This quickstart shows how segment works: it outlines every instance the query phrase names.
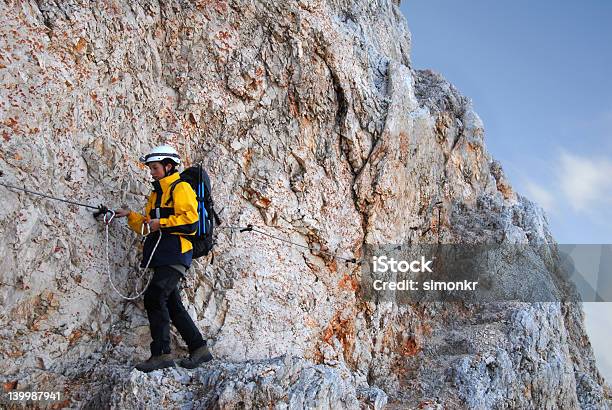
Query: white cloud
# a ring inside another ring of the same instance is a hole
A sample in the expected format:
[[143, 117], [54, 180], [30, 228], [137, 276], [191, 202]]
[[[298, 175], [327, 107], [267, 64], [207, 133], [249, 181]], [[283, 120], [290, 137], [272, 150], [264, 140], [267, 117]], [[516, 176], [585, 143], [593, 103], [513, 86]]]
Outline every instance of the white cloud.
[[577, 211], [587, 211], [607, 205], [612, 204], [612, 162], [608, 159], [583, 157], [565, 152], [561, 152], [559, 160], [558, 176], [560, 188], [570, 206]]
[[551, 213], [555, 210], [555, 199], [552, 193], [548, 190], [539, 185], [532, 181], [526, 179], [525, 183], [525, 187], [527, 192], [527, 197], [533, 200], [541, 206], [546, 212]]

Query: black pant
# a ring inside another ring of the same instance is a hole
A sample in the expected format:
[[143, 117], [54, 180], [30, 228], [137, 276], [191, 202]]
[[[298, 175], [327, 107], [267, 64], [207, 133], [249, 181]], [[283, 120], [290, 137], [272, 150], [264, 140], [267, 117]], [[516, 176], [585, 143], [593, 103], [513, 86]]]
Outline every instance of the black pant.
[[170, 319], [177, 329], [191, 352], [206, 344], [197, 328], [182, 303], [178, 286], [181, 276], [179, 272], [168, 266], [155, 267], [152, 280], [144, 295], [144, 305], [149, 319], [151, 336], [153, 340], [150, 346], [152, 355], [171, 353], [170, 340]]

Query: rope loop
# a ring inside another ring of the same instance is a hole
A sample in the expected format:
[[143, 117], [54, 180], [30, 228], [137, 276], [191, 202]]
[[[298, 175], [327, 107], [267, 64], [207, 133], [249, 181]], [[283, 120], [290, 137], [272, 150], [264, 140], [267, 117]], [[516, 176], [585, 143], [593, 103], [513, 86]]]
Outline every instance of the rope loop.
[[[111, 217], [107, 221], [107, 213], [104, 217], [105, 227], [106, 251], [106, 261], [108, 278], [112, 288], [122, 299], [130, 301], [137, 299], [145, 293], [151, 282], [153, 275], [150, 276], [146, 284], [142, 290], [133, 296], [124, 295], [115, 285], [113, 282], [110, 268], [109, 245], [109, 224], [114, 218], [115, 213], [112, 211]], [[139, 274], [138, 279], [141, 280], [147, 272], [151, 261], [162, 238], [162, 233], [160, 229], [158, 239], [144, 268], [139, 268]], [[146, 238], [151, 232], [149, 223], [145, 222], [142, 226], [141, 231]], [[144, 226], [146, 225], [148, 229], [147, 235], [144, 235]]]

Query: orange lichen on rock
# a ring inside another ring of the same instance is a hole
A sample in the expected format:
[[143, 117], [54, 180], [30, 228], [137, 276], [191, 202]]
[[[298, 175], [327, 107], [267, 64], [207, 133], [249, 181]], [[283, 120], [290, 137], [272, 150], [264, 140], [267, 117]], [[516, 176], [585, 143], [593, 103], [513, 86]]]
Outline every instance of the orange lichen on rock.
[[16, 380], [13, 381], [9, 381], [4, 383], [3, 386], [4, 391], [7, 392], [11, 391], [17, 388], [18, 381]]
[[343, 347], [345, 359], [346, 358], [350, 357], [350, 353], [353, 351], [355, 339], [355, 327], [354, 318], [350, 317], [346, 319], [341, 319], [341, 313], [337, 312], [323, 334], [323, 341], [328, 344], [333, 346], [332, 340], [334, 337], [340, 342]]
[[74, 48], [75, 52], [79, 54], [80, 54], [83, 52], [87, 45], [87, 41], [83, 38], [81, 36], [78, 41]]
[[73, 331], [72, 332], [68, 337], [68, 340], [69, 346], [73, 346], [82, 336], [82, 331], [79, 329], [77, 329]]
[[418, 354], [422, 349], [418, 344], [414, 337], [410, 337], [403, 343], [402, 350], [402, 354], [406, 356], [414, 356]]
[[357, 279], [347, 274], [345, 274], [341, 279], [339, 283], [339, 287], [353, 292], [357, 291], [360, 287], [359, 283]]
[[503, 182], [497, 181], [496, 186], [498, 191], [502, 193], [504, 199], [510, 199], [513, 195], [513, 191], [511, 187], [507, 184]]
[[244, 190], [245, 198], [258, 208], [268, 208], [272, 201], [268, 198], [264, 196], [260, 193], [251, 188], [247, 188]]

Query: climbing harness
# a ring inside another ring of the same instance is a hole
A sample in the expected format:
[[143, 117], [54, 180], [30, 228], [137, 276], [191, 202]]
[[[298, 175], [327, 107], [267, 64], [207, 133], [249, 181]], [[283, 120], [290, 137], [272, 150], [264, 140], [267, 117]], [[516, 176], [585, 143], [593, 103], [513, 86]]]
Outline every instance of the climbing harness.
[[[110, 267], [109, 246], [109, 226], [115, 216], [115, 212], [111, 210], [104, 214], [103, 221], [105, 225], [105, 236], [106, 262], [108, 278], [112, 288], [122, 299], [131, 301], [139, 298], [147, 289], [152, 279], [153, 275], [151, 275], [143, 289], [134, 296], [127, 296], [121, 293], [114, 284], [112, 278]], [[140, 268], [140, 272], [137, 279], [142, 280], [149, 267], [149, 265], [162, 238], [162, 233], [159, 229], [159, 236], [144, 269]], [[148, 222], [144, 222], [141, 227], [141, 234], [146, 238], [151, 232], [150, 226]], [[147, 228], [145, 234], [145, 227]]]
[[271, 238], [280, 241], [318, 253], [327, 255], [335, 259], [340, 260], [347, 263], [351, 263], [361, 265], [364, 260], [358, 260], [355, 258], [347, 258], [335, 255], [333, 253], [293, 242], [283, 238], [278, 237], [258, 229], [262, 227], [253, 226], [251, 223], [246, 226], [234, 226], [230, 225], [219, 227], [222, 229], [238, 230], [242, 233], [243, 232], [254, 232]]

